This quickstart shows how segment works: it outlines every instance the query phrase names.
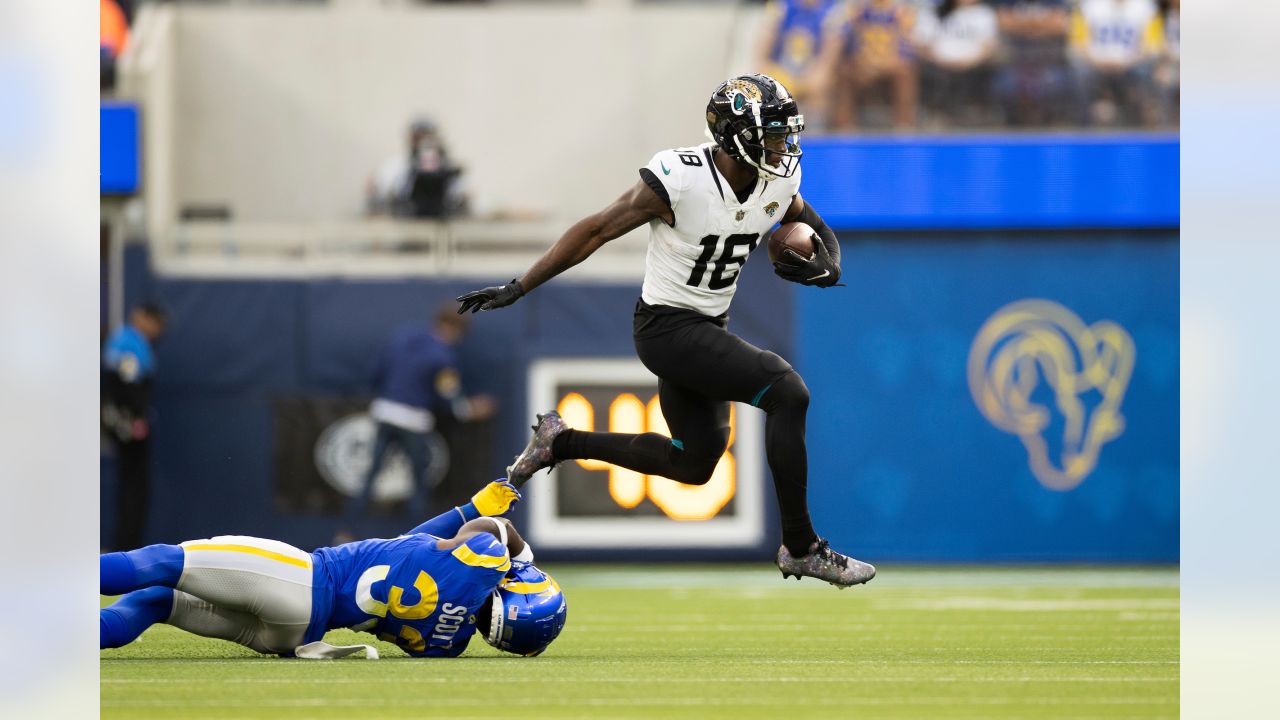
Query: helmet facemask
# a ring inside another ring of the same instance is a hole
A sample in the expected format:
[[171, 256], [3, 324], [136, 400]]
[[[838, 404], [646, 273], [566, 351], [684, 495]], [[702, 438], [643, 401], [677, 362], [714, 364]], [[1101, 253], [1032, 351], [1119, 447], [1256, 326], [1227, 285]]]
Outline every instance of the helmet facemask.
[[767, 181], [791, 177], [798, 167], [803, 152], [799, 145], [799, 134], [804, 128], [802, 115], [792, 115], [784, 121], [774, 120], [777, 125], [770, 127], [755, 125], [734, 133], [732, 140], [740, 155], [739, 159], [755, 168], [762, 180]]
[[485, 637], [486, 642], [493, 647], [501, 649], [499, 645], [505, 623], [504, 606], [500, 593], [495, 589], [491, 595], [490, 601], [489, 624]]

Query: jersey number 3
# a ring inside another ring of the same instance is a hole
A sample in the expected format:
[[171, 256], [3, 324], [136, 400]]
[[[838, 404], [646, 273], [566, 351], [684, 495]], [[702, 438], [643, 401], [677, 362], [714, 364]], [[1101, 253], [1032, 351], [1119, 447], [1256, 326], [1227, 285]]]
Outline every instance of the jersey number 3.
[[[731, 286], [737, 279], [739, 270], [758, 243], [759, 234], [733, 234], [724, 238], [723, 248], [715, 262], [706, 287], [712, 290], [720, 290]], [[712, 257], [719, 246], [721, 238], [716, 235], [708, 235], [700, 240], [703, 249], [686, 284], [695, 287], [700, 286]], [[740, 255], [736, 254], [739, 247], [746, 247], [747, 251]]]

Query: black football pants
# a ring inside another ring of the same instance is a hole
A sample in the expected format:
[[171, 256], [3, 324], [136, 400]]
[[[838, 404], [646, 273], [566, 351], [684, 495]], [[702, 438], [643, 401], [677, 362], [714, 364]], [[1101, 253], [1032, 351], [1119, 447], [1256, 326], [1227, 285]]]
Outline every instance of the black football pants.
[[125, 551], [143, 547], [150, 503], [151, 477], [150, 439], [138, 441], [117, 443], [117, 475], [118, 479], [113, 550]]
[[809, 393], [802, 379], [782, 357], [747, 343], [727, 330], [727, 316], [711, 317], [688, 310], [637, 303], [635, 321], [635, 346], [640, 359], [659, 379], [659, 401], [672, 438], [653, 433], [634, 434], [568, 431], [557, 437], [552, 450], [556, 459], [596, 459], [643, 473], [663, 476], [687, 484], [706, 484], [728, 445], [730, 401], [757, 406], [767, 413], [765, 437], [767, 459], [773, 476], [783, 529], [783, 542], [794, 555], [804, 555], [816, 537], [807, 510], [807, 462], [805, 432]]

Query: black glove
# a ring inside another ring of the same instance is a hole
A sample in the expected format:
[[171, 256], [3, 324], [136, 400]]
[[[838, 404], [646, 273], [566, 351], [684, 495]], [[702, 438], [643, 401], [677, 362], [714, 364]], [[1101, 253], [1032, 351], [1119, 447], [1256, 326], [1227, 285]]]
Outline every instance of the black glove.
[[489, 287], [480, 290], [467, 293], [456, 298], [461, 305], [457, 312], [462, 315], [468, 311], [475, 312], [482, 310], [492, 310], [510, 305], [524, 295], [524, 291], [518, 279], [514, 279], [506, 285]]
[[775, 273], [784, 280], [810, 286], [829, 287], [837, 284], [840, 277], [840, 268], [831, 258], [830, 254], [822, 240], [815, 235], [814, 242], [815, 251], [812, 258], [807, 259], [790, 248], [785, 248], [782, 252], [780, 260], [774, 262]]

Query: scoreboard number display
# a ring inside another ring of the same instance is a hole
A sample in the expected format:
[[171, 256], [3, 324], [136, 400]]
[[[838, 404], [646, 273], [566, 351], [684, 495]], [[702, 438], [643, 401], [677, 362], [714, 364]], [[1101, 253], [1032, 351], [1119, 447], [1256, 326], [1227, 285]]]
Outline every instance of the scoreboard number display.
[[[552, 472], [541, 471], [523, 488], [529, 513], [529, 535], [533, 546], [566, 549], [721, 548], [754, 547], [763, 540], [763, 475], [762, 414], [753, 407], [732, 405], [730, 443], [708, 483], [699, 486], [685, 485], [659, 476], [647, 475], [596, 460], [571, 460], [560, 463]], [[570, 427], [580, 430], [625, 433], [652, 432], [671, 436], [660, 408], [656, 378], [637, 360], [591, 359], [543, 359], [531, 365], [529, 381], [530, 413], [555, 407]]]

